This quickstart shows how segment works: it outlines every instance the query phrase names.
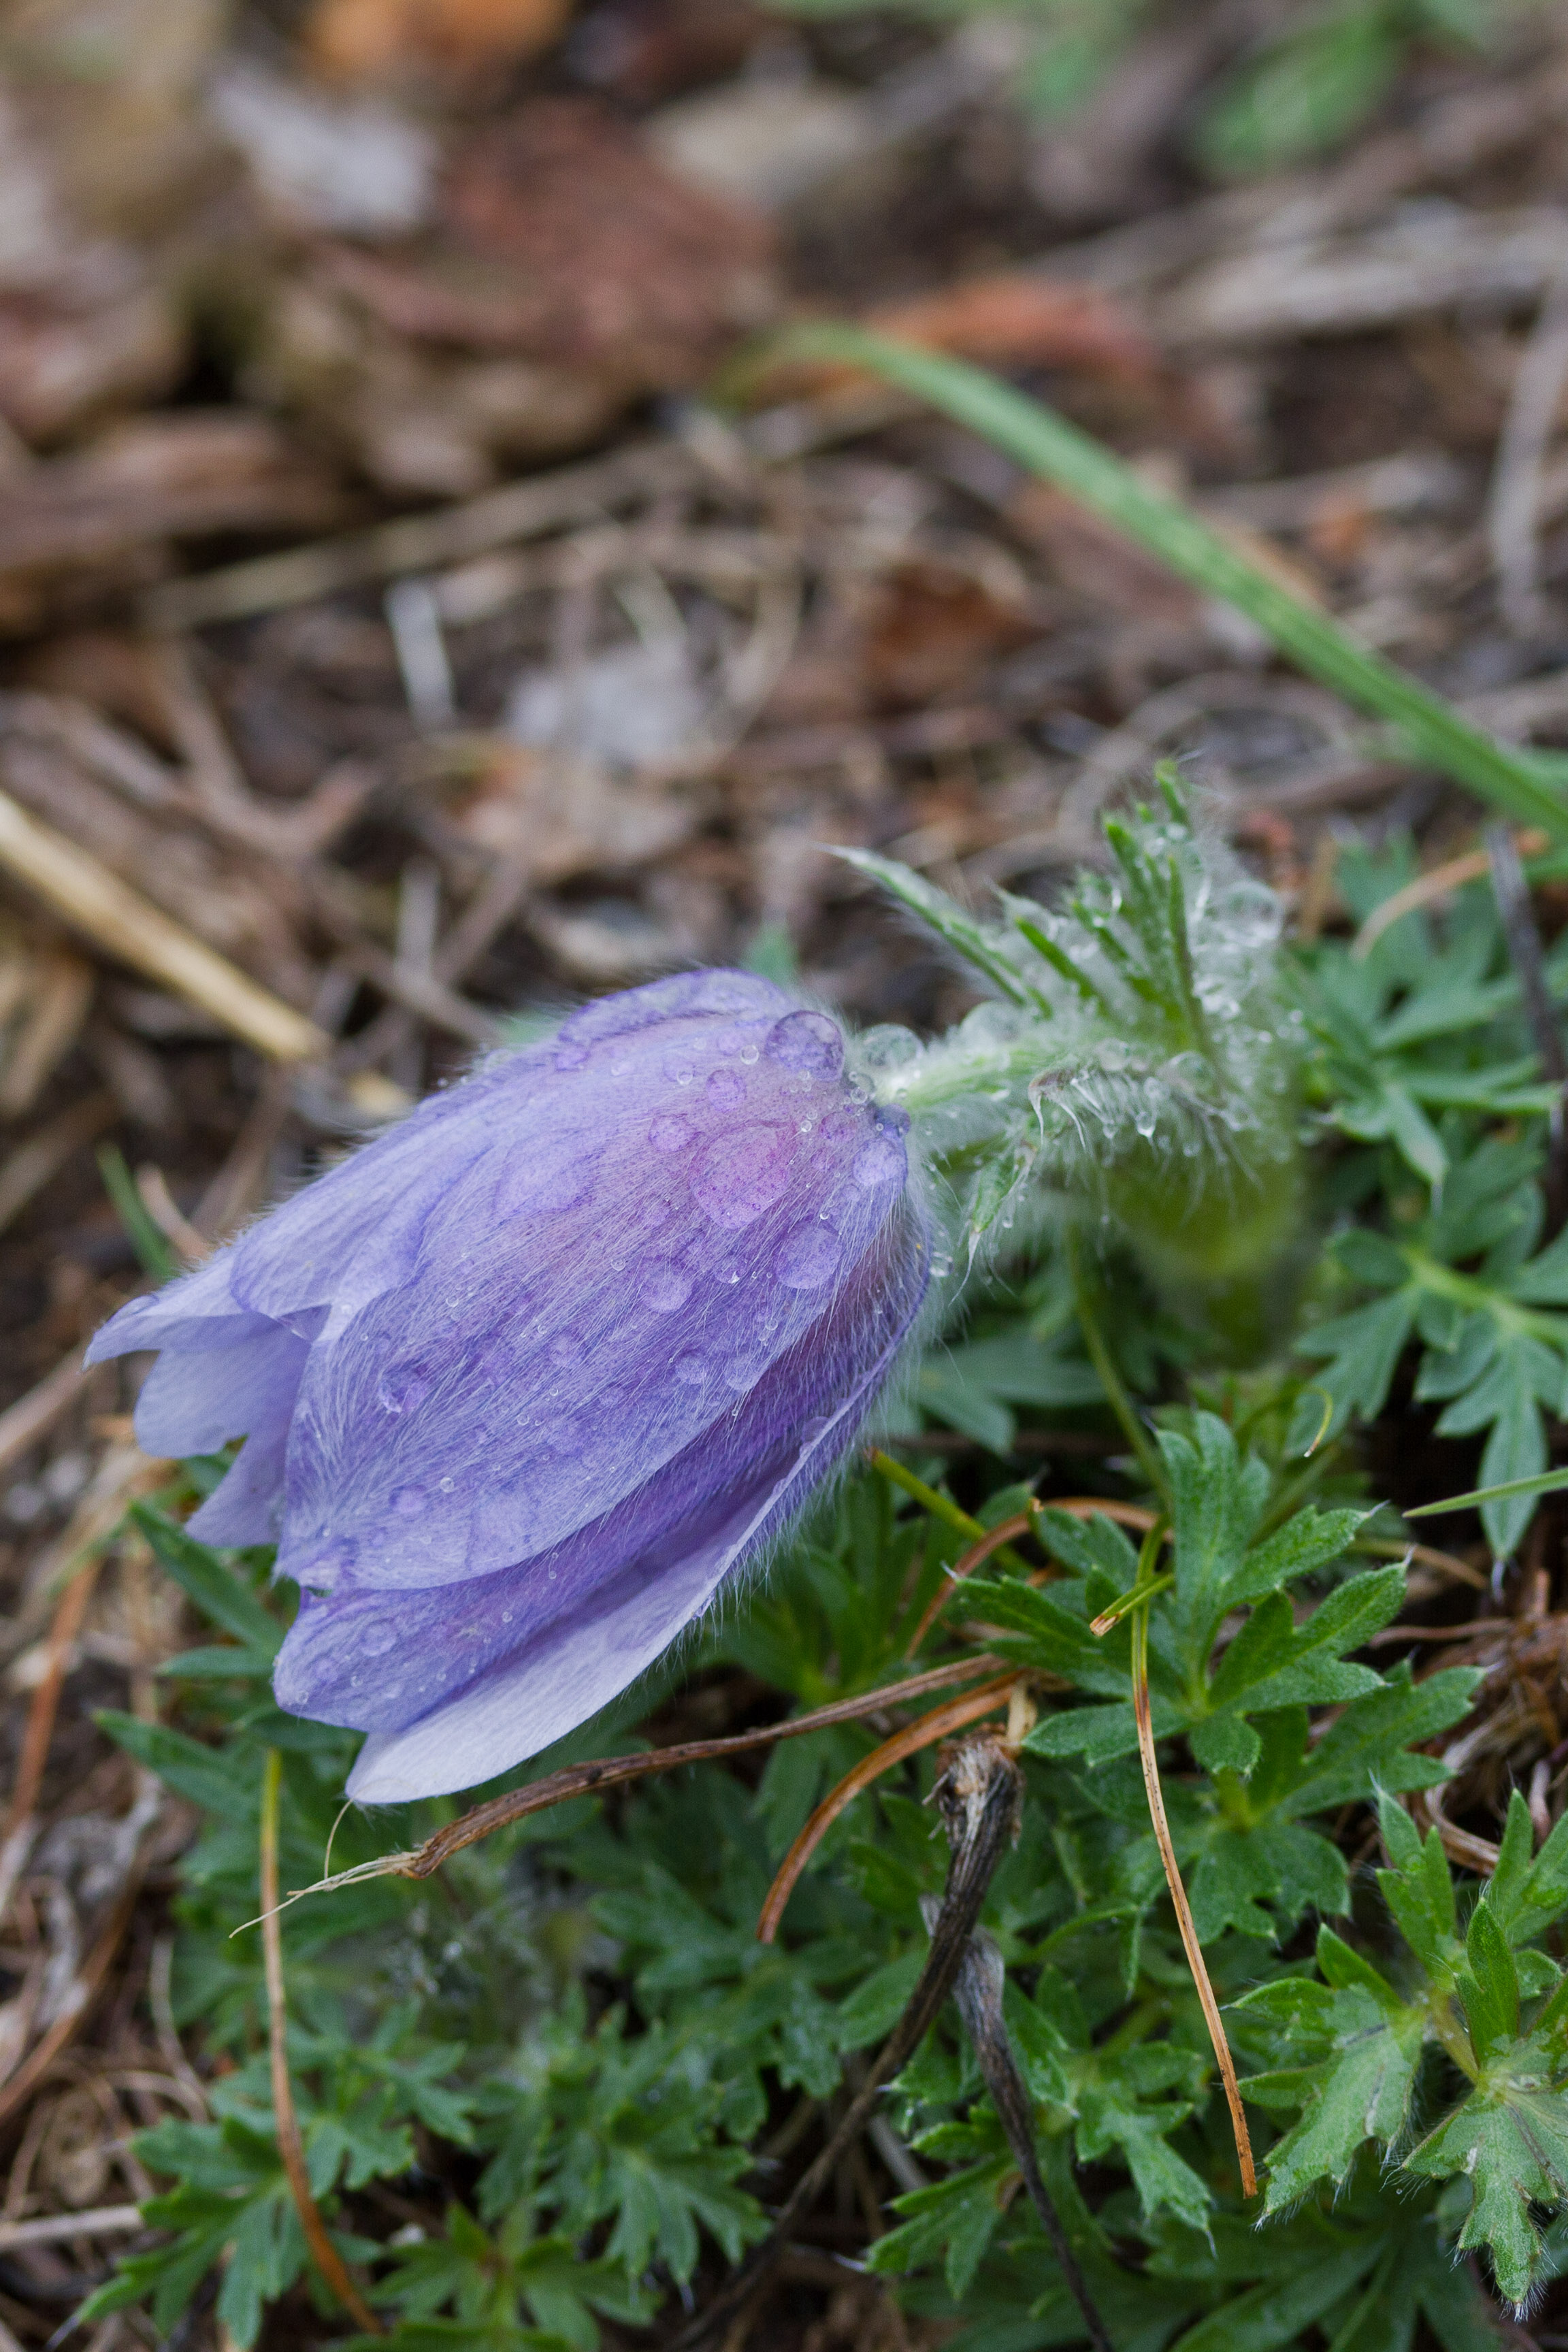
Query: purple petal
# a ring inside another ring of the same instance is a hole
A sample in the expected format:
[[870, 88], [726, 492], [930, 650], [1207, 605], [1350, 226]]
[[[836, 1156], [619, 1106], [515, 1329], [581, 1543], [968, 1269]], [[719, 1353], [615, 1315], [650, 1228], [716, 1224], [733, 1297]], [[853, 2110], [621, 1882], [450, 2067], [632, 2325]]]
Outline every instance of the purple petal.
[[240, 1458], [190, 1525], [198, 1537], [230, 1545], [279, 1538], [279, 1568], [304, 1587], [300, 1613], [278, 1661], [278, 1696], [299, 1712], [372, 1731], [353, 1790], [375, 1799], [468, 1786], [557, 1738], [633, 1680], [759, 1548], [847, 1444], [917, 1312], [928, 1269], [923, 1222], [909, 1200], [902, 1123], [849, 1088], [838, 1026], [754, 975], [689, 973], [584, 1007], [547, 1043], [490, 1062], [277, 1210], [199, 1272], [121, 1312], [94, 1343], [93, 1359], [147, 1346], [164, 1351], [143, 1392], [138, 1432], [158, 1452], [205, 1452], [243, 1435]]
[[153, 1295], [133, 1297], [94, 1336], [85, 1354], [90, 1365], [130, 1352], [174, 1347], [202, 1349], [232, 1347], [265, 1333], [269, 1319], [247, 1312], [234, 1297], [230, 1282], [235, 1253], [230, 1248], [216, 1255], [204, 1265]]
[[199, 1540], [223, 1549], [275, 1543], [282, 1507], [289, 1419], [287, 1412], [275, 1419], [260, 1420], [247, 1437], [239, 1455], [223, 1480], [186, 1523], [187, 1532]]
[[[278, 1664], [279, 1701], [320, 1719], [377, 1723], [351, 1776], [347, 1793], [363, 1802], [393, 1802], [471, 1786], [554, 1743], [626, 1688], [710, 1602], [722, 1581], [754, 1554], [849, 1444], [911, 1323], [924, 1288], [924, 1257], [905, 1250], [889, 1276], [879, 1315], [864, 1316], [862, 1299], [760, 1388], [732, 1426], [710, 1436], [619, 1521], [613, 1516], [556, 1553], [452, 1594], [397, 1595], [353, 1591], [321, 1603], [295, 1625]], [[403, 1706], [414, 1713], [400, 1727], [387, 1719]], [[801, 1413], [813, 1402], [829, 1410]]]
[[235, 1342], [195, 1351], [171, 1347], [163, 1352], [141, 1391], [133, 1419], [138, 1444], [152, 1456], [178, 1457], [214, 1453], [237, 1437], [247, 1436], [261, 1423], [289, 1425], [310, 1343], [276, 1324], [267, 1324], [243, 1346]]
[[773, 1015], [669, 1017], [602, 1036], [563, 1074], [530, 1061], [510, 1118], [486, 1118], [489, 1140], [425, 1210], [412, 1277], [367, 1304], [306, 1366], [290, 1452], [279, 1571], [323, 1590], [353, 1558], [375, 1556], [378, 1583], [416, 1589], [478, 1577], [545, 1551], [632, 1493], [695, 1440], [821, 1316], [897, 1206], [902, 1187], [865, 1185], [854, 1172], [869, 1147], [885, 1139], [902, 1165], [902, 1141], [826, 1072], [817, 1034], [814, 1058], [769, 1052], [779, 1029], [831, 1028], [821, 1014]]

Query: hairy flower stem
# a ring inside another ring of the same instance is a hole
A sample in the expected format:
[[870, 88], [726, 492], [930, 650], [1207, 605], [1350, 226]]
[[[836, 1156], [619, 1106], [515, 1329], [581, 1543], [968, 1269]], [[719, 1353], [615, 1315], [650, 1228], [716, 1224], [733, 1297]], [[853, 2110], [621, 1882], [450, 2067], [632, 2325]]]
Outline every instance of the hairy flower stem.
[[278, 1900], [279, 1810], [281, 1765], [279, 1751], [268, 1748], [264, 1765], [260, 1832], [260, 1886], [272, 2099], [279, 2151], [307, 2245], [321, 2277], [362, 2331], [377, 2336], [385, 2332], [381, 2322], [365, 2303], [329, 2235], [311, 2189], [288, 2068], [285, 1989]]
[[947, 1878], [926, 1961], [905, 2011], [825, 2147], [805, 2172], [776, 2217], [773, 2231], [728, 2285], [674, 2343], [670, 2352], [690, 2352], [744, 2311], [787, 2248], [790, 2231], [818, 2197], [874, 2111], [883, 2085], [906, 2064], [953, 1989], [994, 1871], [1017, 1832], [1024, 1778], [1006, 1742], [984, 1734], [963, 1744], [935, 1790], [952, 1850]]
[[1014, 2157], [1067, 2284], [1082, 2315], [1088, 2336], [1096, 2352], [1115, 2352], [1110, 2332], [1093, 2300], [1058, 2211], [1041, 2175], [1036, 2147], [1031, 2101], [1006, 2032], [1002, 2006], [1006, 1967], [994, 1939], [979, 1930], [968, 1939], [953, 1990], [958, 2008]]
[[1144, 1599], [1131, 1618], [1132, 1695], [1140, 1758], [1152, 1822], [1185, 1954], [1218, 2065], [1233, 2126], [1244, 2197], [1256, 2195], [1257, 2182], [1248, 2131], [1231, 2053], [1178, 1866], [1165, 1810], [1152, 1730], [1148, 1667], [1149, 1617], [1146, 1588], [1153, 1582], [1152, 1565], [1158, 1550], [1159, 1530], [1152, 1530], [1140, 1559], [1138, 1585], [1145, 1588]]
[[1099, 1323], [1095, 1286], [1085, 1265], [1079, 1237], [1070, 1225], [1066, 1235], [1066, 1249], [1076, 1312], [1089, 1354], [1104, 1388], [1109, 1402], [1154, 1494], [1167, 1500], [1168, 1487], [1163, 1465], [1138, 1418]]

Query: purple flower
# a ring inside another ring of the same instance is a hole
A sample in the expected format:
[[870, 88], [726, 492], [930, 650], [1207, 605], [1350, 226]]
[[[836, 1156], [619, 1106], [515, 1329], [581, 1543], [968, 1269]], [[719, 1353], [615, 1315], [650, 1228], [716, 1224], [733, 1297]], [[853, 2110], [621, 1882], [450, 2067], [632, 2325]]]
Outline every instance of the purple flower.
[[691, 1622], [844, 1453], [910, 1329], [928, 1282], [927, 1230], [908, 1190], [902, 1114], [876, 1111], [847, 1083], [837, 1025], [758, 977], [720, 971], [685, 975], [591, 1003], [544, 1044], [498, 1056], [290, 1200], [195, 1273], [121, 1311], [93, 1342], [92, 1358], [160, 1349], [137, 1407], [137, 1437], [152, 1454], [187, 1456], [245, 1437], [236, 1465], [190, 1521], [192, 1534], [220, 1546], [278, 1541], [278, 1570], [302, 1587], [301, 1608], [276, 1664], [276, 1696], [290, 1712], [369, 1732], [348, 1789], [373, 1802], [473, 1786], [560, 1738], [617, 1695]]

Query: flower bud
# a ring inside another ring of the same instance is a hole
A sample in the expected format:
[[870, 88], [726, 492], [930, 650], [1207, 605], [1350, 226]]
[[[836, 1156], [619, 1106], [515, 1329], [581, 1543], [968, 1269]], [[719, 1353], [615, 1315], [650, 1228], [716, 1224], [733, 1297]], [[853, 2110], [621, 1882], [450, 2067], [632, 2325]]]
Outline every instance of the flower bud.
[[349, 1793], [374, 1802], [468, 1788], [548, 1746], [606, 1705], [693, 1622], [841, 1457], [892, 1366], [926, 1291], [930, 1255], [925, 1222], [910, 1192], [902, 1113], [874, 1108], [845, 1079], [843, 1035], [831, 1019], [752, 974], [689, 973], [593, 1003], [542, 1044], [498, 1056], [295, 1196], [195, 1274], [121, 1310], [93, 1343], [92, 1360], [143, 1348], [162, 1350], [137, 1406], [137, 1436], [149, 1452], [182, 1456], [246, 1439], [234, 1467], [189, 1523], [192, 1535], [220, 1546], [278, 1542], [278, 1571], [300, 1584], [301, 1608], [276, 1664], [277, 1699], [294, 1714], [368, 1731]]

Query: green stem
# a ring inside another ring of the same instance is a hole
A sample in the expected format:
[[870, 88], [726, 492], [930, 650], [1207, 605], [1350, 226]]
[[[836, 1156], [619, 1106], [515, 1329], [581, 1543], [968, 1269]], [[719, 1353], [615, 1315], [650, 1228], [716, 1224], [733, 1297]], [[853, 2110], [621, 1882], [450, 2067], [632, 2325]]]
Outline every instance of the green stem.
[[[991, 1530], [885, 1452], [873, 1449], [869, 1455], [870, 1465], [893, 1485], [901, 1489], [931, 1515], [973, 1542], [984, 1541]], [[1027, 1564], [1008, 1546], [1002, 1546], [994, 1554], [995, 1560], [1019, 1573], [1028, 1574]]]
[[1568, 800], [1548, 784], [1528, 757], [1493, 740], [1447, 701], [1354, 640], [1338, 621], [1288, 592], [1180, 502], [1157, 491], [1111, 452], [1054, 412], [976, 367], [853, 327], [823, 324], [792, 329], [769, 348], [769, 359], [821, 360], [863, 366], [941, 410], [1039, 476], [1052, 480], [1147, 548], [1197, 588], [1242, 610], [1297, 666], [1354, 705], [1395, 725], [1411, 756], [1470, 789], [1482, 801], [1523, 822], [1540, 824], [1559, 839], [1568, 838]]
[[1089, 1353], [1104, 1388], [1109, 1402], [1152, 1490], [1168, 1503], [1169, 1492], [1163, 1465], [1137, 1416], [1099, 1323], [1093, 1284], [1084, 1266], [1079, 1235], [1069, 1226], [1066, 1240], [1067, 1257], [1078, 1318]]

